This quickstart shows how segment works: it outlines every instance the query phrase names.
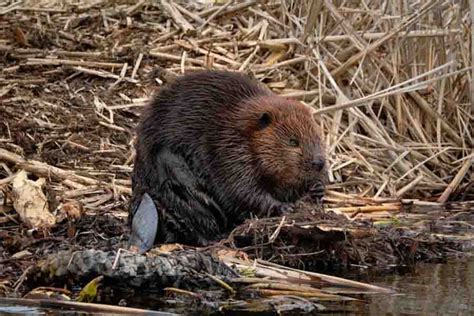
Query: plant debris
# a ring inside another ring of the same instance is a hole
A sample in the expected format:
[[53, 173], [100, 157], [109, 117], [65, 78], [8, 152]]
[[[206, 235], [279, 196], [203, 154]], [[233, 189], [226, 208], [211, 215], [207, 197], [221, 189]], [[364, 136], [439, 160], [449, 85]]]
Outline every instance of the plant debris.
[[[100, 254], [109, 259], [126, 242], [128, 231], [126, 221], [134, 154], [134, 132], [141, 110], [155, 90], [183, 73], [202, 68], [234, 70], [250, 74], [280, 95], [295, 98], [313, 107], [325, 133], [330, 183], [322, 208], [303, 205], [298, 212], [283, 217], [251, 219], [236, 228], [228, 238], [204, 251], [222, 251], [242, 257], [227, 256], [240, 273], [253, 275], [256, 266], [275, 264], [314, 271], [339, 267], [364, 266], [384, 269], [396, 265], [409, 265], [417, 261], [440, 259], [472, 249], [474, 187], [472, 179], [473, 146], [472, 125], [472, 80], [474, 76], [470, 56], [471, 20], [468, 3], [429, 1], [404, 4], [382, 1], [368, 3], [320, 1], [246, 1], [78, 0], [0, 1], [0, 266], [0, 295], [19, 298], [31, 288], [50, 284], [29, 284], [28, 277], [40, 263], [61, 253]], [[220, 304], [209, 294], [168, 287], [167, 294], [182, 298], [185, 308], [198, 307], [210, 310], [249, 311], [270, 310], [269, 306], [306, 312], [321, 310], [322, 295], [313, 301], [315, 290], [299, 288], [300, 299], [287, 295], [294, 290], [273, 280], [266, 283], [260, 278], [274, 274], [269, 268], [253, 281], [260, 289], [258, 295]], [[20, 195], [43, 206], [42, 225], [24, 217]], [[221, 278], [220, 295], [226, 300], [236, 285]], [[20, 179], [38, 194], [18, 195]], [[65, 301], [82, 310], [105, 310], [97, 306]], [[158, 257], [189, 250], [172, 245]], [[127, 308], [116, 306], [116, 312], [127, 312]], [[31, 229], [43, 225], [46, 229]], [[26, 299], [25, 304], [37, 304]]]
[[45, 179], [41, 178], [35, 181], [29, 180], [28, 181], [26, 172], [20, 171], [15, 177], [12, 183], [13, 206], [15, 210], [19, 215], [22, 221], [31, 228], [35, 228], [40, 229], [45, 228], [49, 228], [56, 224], [56, 219], [49, 211], [48, 203], [47, 199], [42, 190], [42, 188], [45, 183]]

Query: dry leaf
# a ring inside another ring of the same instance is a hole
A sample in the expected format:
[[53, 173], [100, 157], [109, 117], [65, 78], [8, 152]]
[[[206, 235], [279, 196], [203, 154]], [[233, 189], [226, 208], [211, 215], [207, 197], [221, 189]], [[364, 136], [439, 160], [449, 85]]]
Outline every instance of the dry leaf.
[[166, 253], [170, 253], [176, 250], [182, 250], [184, 249], [182, 245], [177, 243], [171, 243], [169, 244], [164, 244], [159, 247], [151, 249], [148, 253], [148, 254], [152, 255], [156, 255]]
[[22, 46], [29, 46], [27, 38], [25, 34], [20, 27], [16, 27], [14, 31], [15, 35], [15, 39], [18, 44]]
[[24, 251], [20, 251], [16, 253], [11, 256], [11, 259], [19, 259], [30, 256], [33, 254], [27, 250], [22, 250]]
[[76, 226], [71, 226], [67, 228], [67, 237], [69, 238], [73, 238], [76, 234], [77, 230]]
[[279, 50], [277, 51], [273, 51], [269, 57], [267, 59], [264, 65], [268, 67], [273, 65], [280, 61], [280, 60], [284, 58], [287, 53], [287, 51], [285, 50]]
[[69, 201], [60, 206], [56, 217], [57, 221], [60, 222], [66, 218], [70, 220], [75, 220], [80, 218], [81, 216], [83, 211], [83, 207], [81, 203], [77, 201], [73, 200], [74, 201]]
[[160, 246], [159, 251], [163, 253], [170, 253], [175, 250], [183, 250], [183, 246], [177, 243], [173, 243], [175, 244], [165, 244]]
[[46, 287], [38, 287], [25, 294], [23, 298], [27, 299], [38, 300], [44, 299], [46, 300], [50, 300], [69, 301], [71, 300], [70, 296], [71, 292], [67, 290], [62, 288]]
[[13, 204], [14, 208], [19, 215], [21, 220], [31, 228], [46, 228], [54, 226], [56, 222], [55, 218], [49, 211], [47, 199], [43, 193], [42, 188], [45, 182], [45, 178], [41, 178], [35, 181], [29, 180], [25, 171], [21, 170], [17, 175], [13, 181]]
[[235, 258], [246, 261], [248, 261], [250, 260], [247, 254], [244, 252], [238, 250], [226, 249], [220, 249], [217, 251], [217, 255], [221, 258], [224, 257], [228, 257]]

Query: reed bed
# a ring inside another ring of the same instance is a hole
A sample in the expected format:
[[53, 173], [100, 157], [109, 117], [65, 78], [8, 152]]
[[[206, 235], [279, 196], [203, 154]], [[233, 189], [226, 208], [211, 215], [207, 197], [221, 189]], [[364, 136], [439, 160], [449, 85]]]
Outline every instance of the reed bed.
[[[261, 233], [246, 247], [256, 253], [267, 244], [284, 246], [294, 242], [294, 238], [283, 238], [293, 229], [306, 229], [310, 223], [322, 234], [346, 237], [348, 232], [362, 240], [363, 231], [379, 226], [410, 222], [413, 227], [430, 222], [445, 229], [424, 239], [406, 238], [393, 253], [387, 252], [385, 245], [397, 235], [389, 229], [367, 241], [345, 243], [350, 263], [405, 262], [396, 258], [410, 248], [408, 259], [436, 256], [451, 243], [438, 247], [439, 236], [454, 236], [454, 225], [470, 226], [474, 199], [472, 163], [474, 157], [472, 129], [474, 90], [472, 81], [474, 58], [471, 11], [468, 1], [441, 0], [413, 1], [246, 0], [242, 1], [98, 0], [0, 0], [0, 209], [1, 263], [9, 268], [1, 271], [0, 293], [19, 289], [24, 279], [23, 272], [56, 249], [108, 248], [121, 244], [126, 237], [125, 221], [131, 189], [130, 175], [133, 167], [135, 128], [142, 108], [156, 89], [177, 76], [196, 69], [222, 69], [244, 72], [261, 81], [278, 94], [297, 99], [311, 107], [324, 132], [330, 180], [324, 204], [327, 210], [344, 215], [345, 221], [330, 216], [326, 222], [294, 220], [261, 219], [240, 228], [241, 235]], [[12, 183], [23, 169], [34, 177], [44, 178], [49, 211], [68, 219], [47, 235], [26, 229], [13, 209]], [[302, 256], [327, 262], [329, 258], [312, 244], [308, 249], [278, 248], [280, 264]], [[423, 207], [423, 213], [403, 214], [410, 205]], [[364, 257], [356, 248], [367, 243], [374, 245], [365, 247]], [[431, 207], [444, 210], [433, 215]], [[472, 233], [466, 232], [466, 239], [472, 240]], [[357, 222], [365, 223], [361, 231]]]
[[[32, 158], [107, 182], [130, 187], [128, 179], [133, 162], [133, 129], [141, 107], [146, 103], [152, 91], [171, 78], [197, 68], [224, 69], [245, 72], [257, 78], [279, 94], [298, 99], [313, 107], [325, 132], [331, 184], [328, 196], [335, 192], [373, 198], [412, 198], [443, 202], [454, 199], [471, 188], [473, 151], [472, 122], [471, 21], [467, 2], [447, 1], [397, 2], [311, 1], [162, 1], [3, 1], [0, 44], [2, 71], [0, 79], [2, 102], [1, 147], [25, 158]], [[70, 189], [80, 189], [98, 183], [58, 177]], [[3, 177], [12, 176], [11, 171], [3, 165]], [[67, 188], [58, 186], [58, 192], [70, 195]], [[121, 188], [119, 192], [128, 195], [131, 191]]]

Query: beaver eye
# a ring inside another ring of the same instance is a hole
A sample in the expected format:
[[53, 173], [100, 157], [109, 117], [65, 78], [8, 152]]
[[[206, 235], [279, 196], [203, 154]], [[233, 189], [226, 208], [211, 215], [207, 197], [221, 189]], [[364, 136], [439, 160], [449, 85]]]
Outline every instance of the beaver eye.
[[298, 147], [299, 145], [299, 141], [295, 138], [290, 138], [289, 142], [290, 146], [294, 147]]
[[262, 129], [266, 127], [270, 124], [272, 120], [269, 113], [262, 113], [259, 119], [259, 124]]

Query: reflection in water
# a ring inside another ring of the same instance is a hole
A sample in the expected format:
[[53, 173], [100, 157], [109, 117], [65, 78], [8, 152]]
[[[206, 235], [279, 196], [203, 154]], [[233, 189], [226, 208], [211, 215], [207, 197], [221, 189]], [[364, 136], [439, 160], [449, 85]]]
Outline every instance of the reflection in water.
[[400, 274], [394, 274], [365, 278], [365, 281], [398, 289], [399, 295], [383, 295], [371, 297], [364, 309], [364, 314], [375, 315], [474, 315], [474, 257], [460, 259], [443, 264], [418, 264], [412, 273]]

